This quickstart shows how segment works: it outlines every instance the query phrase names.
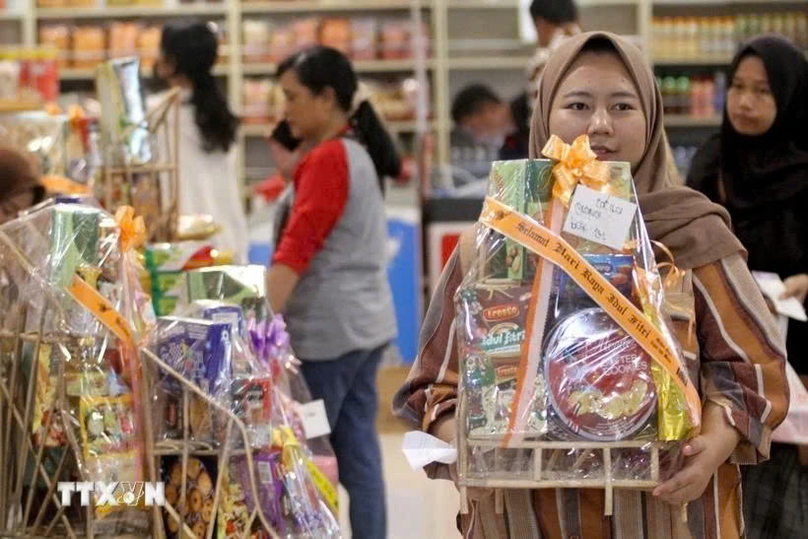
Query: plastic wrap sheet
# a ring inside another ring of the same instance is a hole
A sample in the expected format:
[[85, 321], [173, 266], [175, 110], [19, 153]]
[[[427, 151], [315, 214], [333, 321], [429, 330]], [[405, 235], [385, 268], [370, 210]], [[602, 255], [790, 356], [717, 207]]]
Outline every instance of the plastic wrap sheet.
[[[33, 473], [40, 477], [36, 456], [42, 447], [43, 461], [58, 459], [67, 450], [75, 456], [66, 460], [60, 476], [50, 478], [54, 481], [131, 482], [145, 479], [140, 365], [134, 345], [155, 322], [148, 298], [141, 290], [137, 277], [139, 269], [131, 249], [133, 229], [131, 216], [117, 220], [95, 206], [50, 202], [0, 227], [0, 307], [3, 313], [2, 324], [4, 385], [24, 407], [26, 390], [32, 393], [30, 422], [24, 424], [25, 438], [32, 436], [33, 446], [22, 444], [12, 454], [14, 459], [26, 459], [26, 483], [39, 502], [48, 505], [42, 487], [32, 482]], [[150, 512], [125, 505], [95, 507], [93, 528], [96, 535], [115, 536], [125, 533], [147, 533], [150, 527]], [[65, 512], [75, 527], [81, 530], [86, 516], [77, 501]], [[18, 334], [25, 334], [19, 354], [7, 346]], [[115, 492], [116, 500], [124, 494], [123, 482]], [[9, 470], [17, 469], [6, 461]]]
[[[598, 447], [627, 445], [610, 451], [612, 476], [630, 479], [650, 478], [654, 442], [664, 453], [653, 466], [663, 478], [678, 466], [678, 441], [691, 436], [698, 421], [672, 377], [616, 319], [614, 313], [635, 313], [635, 326], [654, 330], [669, 347], [673, 364], [688, 372], [666, 315], [664, 289], [639, 209], [628, 163], [598, 163], [602, 181], [563, 188], [558, 179], [560, 162], [548, 160], [494, 162], [491, 172], [487, 204], [482, 216], [513, 212], [521, 218], [519, 230], [539, 241], [560, 237], [567, 245], [546, 242], [553, 253], [584, 276], [586, 292], [565, 270], [527, 248], [525, 242], [516, 241], [480, 222], [476, 229], [476, 252], [455, 298], [461, 378], [459, 427], [470, 445], [466, 478], [536, 478], [536, 442], [568, 442], [571, 448], [558, 447], [542, 451], [544, 479], [573, 480], [603, 476], [604, 454]], [[617, 311], [609, 311], [596, 302], [591, 290], [600, 291]]]

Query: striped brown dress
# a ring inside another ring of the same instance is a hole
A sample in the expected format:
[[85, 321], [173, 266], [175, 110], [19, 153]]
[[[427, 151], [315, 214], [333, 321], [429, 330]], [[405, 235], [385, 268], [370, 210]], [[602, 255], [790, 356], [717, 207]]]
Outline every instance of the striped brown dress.
[[[734, 255], [688, 272], [682, 286], [696, 316], [695, 331], [689, 336], [687, 319], [673, 316], [674, 329], [683, 347], [691, 378], [697, 383], [703, 401], [711, 401], [725, 408], [728, 421], [741, 433], [742, 441], [729, 461], [719, 467], [700, 499], [686, 505], [686, 519], [682, 507], [673, 507], [639, 491], [616, 490], [612, 517], [604, 517], [604, 498], [601, 490], [573, 489], [508, 490], [504, 494], [504, 512], [496, 512], [493, 492], [474, 489], [470, 513], [459, 520], [464, 537], [529, 539], [533, 538], [700, 539], [726, 539], [744, 536], [740, 465], [756, 464], [768, 458], [772, 430], [784, 419], [789, 403], [784, 371], [785, 348], [776, 325], [741, 255]], [[454, 412], [457, 400], [458, 368], [454, 321], [455, 311], [453, 298], [463, 275], [457, 250], [444, 270], [422, 327], [419, 356], [406, 382], [395, 397], [396, 413], [419, 424], [426, 432], [438, 418]], [[448, 467], [439, 463], [427, 466], [427, 474], [434, 479], [449, 479]]]

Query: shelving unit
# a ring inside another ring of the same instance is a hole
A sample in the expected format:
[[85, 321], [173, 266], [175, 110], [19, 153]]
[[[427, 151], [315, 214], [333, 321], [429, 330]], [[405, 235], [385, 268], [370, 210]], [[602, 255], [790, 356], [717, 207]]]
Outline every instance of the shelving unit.
[[[431, 118], [425, 129], [435, 134], [435, 163], [448, 163], [450, 159], [451, 99], [459, 88], [471, 82], [482, 81], [490, 84], [506, 98], [511, 98], [523, 88], [525, 67], [533, 51], [533, 45], [519, 43], [517, 23], [521, 0], [223, 0], [219, 3], [199, 2], [184, 4], [177, 0], [166, 0], [166, 6], [66, 7], [55, 8], [37, 7], [36, 0], [10, 0], [15, 11], [0, 11], [0, 32], [19, 37], [19, 44], [30, 46], [36, 44], [38, 24], [56, 21], [106, 21], [114, 19], [145, 19], [151, 21], [182, 17], [209, 18], [223, 24], [228, 36], [227, 61], [216, 68], [215, 75], [226, 78], [229, 98], [236, 112], [241, 112], [242, 84], [245, 77], [272, 76], [276, 70], [276, 64], [242, 63], [241, 28], [243, 19], [264, 15], [283, 17], [321, 13], [350, 16], [364, 12], [386, 17], [419, 14], [429, 21], [432, 56], [422, 65], [414, 60], [375, 60], [354, 63], [357, 71], [364, 76], [373, 78], [416, 73], [423, 67], [422, 80], [428, 80], [431, 93]], [[646, 44], [651, 34], [651, 19], [656, 14], [706, 14], [788, 9], [808, 4], [806, 0], [751, 0], [577, 0], [584, 29], [600, 28], [637, 36]], [[703, 58], [655, 58], [655, 67], [672, 70], [703, 70], [723, 68], [731, 61], [726, 55]], [[705, 130], [719, 125], [719, 119], [667, 116], [667, 128], [679, 131], [687, 129]], [[239, 153], [244, 175], [251, 166], [245, 150], [248, 141], [265, 135], [265, 126], [246, 125], [239, 132]], [[93, 79], [92, 69], [62, 69], [62, 78], [76, 86]], [[392, 122], [389, 128], [400, 133], [417, 132], [416, 122]], [[469, 40], [477, 40], [480, 50], [468, 49]]]

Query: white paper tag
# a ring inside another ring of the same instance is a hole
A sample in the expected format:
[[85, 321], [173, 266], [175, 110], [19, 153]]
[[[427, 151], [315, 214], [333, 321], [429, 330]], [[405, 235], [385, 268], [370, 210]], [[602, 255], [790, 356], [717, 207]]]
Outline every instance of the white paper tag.
[[782, 294], [785, 290], [785, 285], [777, 274], [768, 272], [758, 272], [756, 271], [752, 273], [762, 292], [771, 300], [775, 307], [777, 313], [802, 322], [808, 321], [808, 317], [802, 304], [795, 298], [789, 298], [785, 300], [779, 299]]
[[637, 205], [629, 201], [600, 192], [579, 184], [571, 200], [564, 225], [563, 231], [591, 241], [605, 245], [616, 250], [622, 249], [626, 240], [637, 209]]
[[330, 434], [331, 432], [323, 400], [319, 399], [305, 404], [298, 403], [297, 407], [298, 413], [303, 423], [307, 439], [311, 439]]
[[451, 464], [457, 460], [457, 451], [455, 447], [433, 436], [421, 431], [411, 431], [404, 434], [402, 449], [412, 469], [417, 470], [432, 462], [441, 462], [447, 464]]

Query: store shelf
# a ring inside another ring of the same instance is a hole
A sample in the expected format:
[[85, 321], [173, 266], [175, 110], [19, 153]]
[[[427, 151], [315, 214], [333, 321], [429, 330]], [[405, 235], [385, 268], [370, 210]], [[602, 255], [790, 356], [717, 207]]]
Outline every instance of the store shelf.
[[654, 66], [660, 66], [724, 66], [730, 64], [732, 60], [732, 58], [728, 56], [703, 56], [701, 57], [686, 57], [678, 58], [674, 57], [658, 58], [654, 58]]
[[155, 6], [123, 6], [99, 7], [45, 8], [37, 8], [36, 17], [43, 20], [52, 19], [97, 19], [139, 17], [164, 17], [206, 15], [213, 15], [222, 16], [226, 15], [228, 8], [227, 4], [223, 2], [218, 4], [187, 4], [170, 8]]
[[[370, 61], [359, 61], [353, 62], [354, 69], [360, 73], [375, 73], [410, 72], [415, 70], [416, 64], [415, 60], [374, 60]], [[259, 63], [251, 64], [247, 63], [243, 65], [243, 73], [246, 75], [274, 75], [277, 69], [277, 64], [271, 63]], [[434, 66], [434, 61], [427, 61], [427, 69], [432, 69]]]
[[530, 60], [530, 56], [495, 56], [493, 57], [478, 57], [456, 58], [449, 58], [448, 63], [449, 69], [454, 70], [523, 70], [528, 64]]
[[652, 0], [653, 6], [672, 6], [676, 7], [703, 6], [748, 5], [753, 5], [769, 7], [771, 5], [781, 4], [785, 5], [789, 4], [794, 5], [805, 3], [798, 0]]
[[720, 126], [722, 120], [720, 116], [710, 117], [695, 117], [687, 115], [666, 115], [663, 120], [665, 127], [672, 128], [687, 128], [710, 127], [716, 127]]
[[[287, 0], [274, 2], [258, 1], [241, 3], [241, 14], [284, 13], [322, 12], [337, 11], [402, 11], [411, 9], [411, 2], [404, 0], [357, 0], [353, 1], [343, 0], [330, 1], [326, 0]], [[431, 6], [424, 0], [422, 7], [427, 8]]]
[[[241, 133], [248, 138], [263, 138], [269, 135], [274, 124], [254, 124], [246, 123], [241, 126]], [[394, 133], [415, 133], [417, 130], [417, 121], [385, 121], [385, 126]], [[436, 122], [430, 120], [427, 124], [427, 130], [436, 130]]]
[[[92, 68], [63, 68], [59, 70], [59, 79], [65, 81], [73, 81], [94, 80], [95, 76], [95, 70]], [[228, 67], [219, 65], [215, 67], [213, 72], [215, 76], [228, 76]], [[143, 70], [142, 75], [145, 78], [149, 78], [153, 76], [151, 70]]]
[[[518, 0], [448, 0], [446, 4], [449, 9], [460, 10], [504, 9], [518, 9], [520, 6]], [[642, 0], [577, 0], [575, 4], [579, 7], [612, 7], [626, 5], [637, 5]]]
[[18, 12], [14, 12], [0, 11], [0, 22], [8, 21], [15, 22], [19, 22], [23, 20], [24, 16], [23, 14]]

